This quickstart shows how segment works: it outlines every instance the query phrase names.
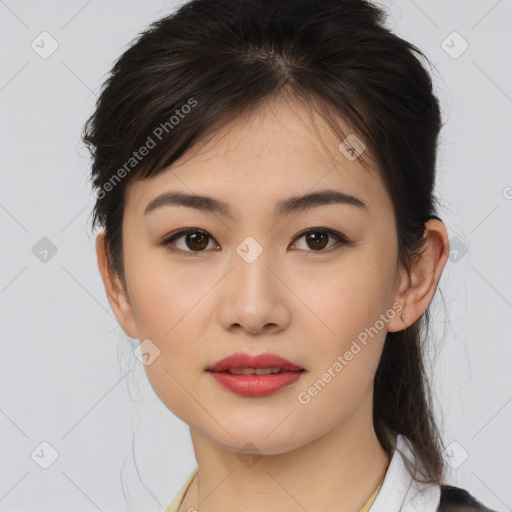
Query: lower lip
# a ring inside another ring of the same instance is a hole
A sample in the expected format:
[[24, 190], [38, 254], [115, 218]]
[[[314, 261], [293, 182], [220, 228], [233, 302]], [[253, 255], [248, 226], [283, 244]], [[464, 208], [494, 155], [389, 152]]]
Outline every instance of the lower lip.
[[209, 372], [220, 385], [238, 394], [246, 396], [262, 396], [270, 394], [293, 384], [299, 380], [304, 371], [283, 371], [282, 373], [265, 375], [236, 375], [223, 372]]

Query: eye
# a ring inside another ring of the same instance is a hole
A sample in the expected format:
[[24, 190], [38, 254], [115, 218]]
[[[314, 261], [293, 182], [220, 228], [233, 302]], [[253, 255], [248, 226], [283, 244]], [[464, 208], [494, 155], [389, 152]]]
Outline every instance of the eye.
[[[327, 246], [327, 241], [331, 238], [338, 242], [338, 245], [351, 245], [352, 243], [346, 236], [335, 231], [324, 228], [311, 228], [306, 231], [298, 235], [295, 240], [305, 237], [306, 244], [315, 250], [306, 252], [324, 252], [329, 253], [337, 249], [336, 245], [327, 250], [322, 250]], [[292, 243], [292, 247], [296, 246]]]
[[[182, 254], [188, 256], [197, 256], [193, 253], [200, 253], [205, 251], [209, 244], [207, 240], [214, 240], [208, 233], [198, 228], [187, 228], [179, 231], [164, 239], [160, 244], [172, 252]], [[324, 250], [327, 245], [327, 241], [331, 238], [338, 242], [338, 245], [352, 245], [351, 241], [347, 239], [344, 235], [335, 231], [324, 228], [311, 228], [306, 231], [296, 236], [295, 240], [305, 237], [306, 243], [314, 250], [306, 252], [325, 252], [329, 253], [338, 248], [336, 247]], [[176, 241], [183, 238], [185, 246], [177, 247]], [[291, 247], [295, 248], [295, 244], [292, 243]]]
[[[212, 238], [208, 233], [197, 228], [189, 228], [181, 230], [162, 241], [161, 245], [165, 247], [172, 252], [183, 254], [189, 256], [195, 256], [194, 253], [201, 252], [208, 246], [208, 239]], [[185, 238], [185, 248], [173, 248], [175, 241], [180, 239]], [[186, 250], [187, 248], [194, 249], [191, 251]]]

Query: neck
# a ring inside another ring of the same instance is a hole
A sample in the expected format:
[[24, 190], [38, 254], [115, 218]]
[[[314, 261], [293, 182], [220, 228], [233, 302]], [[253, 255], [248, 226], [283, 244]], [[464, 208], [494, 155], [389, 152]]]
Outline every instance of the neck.
[[[365, 503], [384, 477], [390, 458], [377, 439], [371, 418], [372, 393], [369, 393], [357, 411], [347, 420], [322, 436], [303, 446], [281, 454], [263, 455], [253, 464], [242, 463], [237, 452], [225, 448], [195, 429], [190, 430], [199, 471], [189, 489], [180, 509], [186, 511], [195, 509], [199, 512], [241, 511], [248, 512], [295, 512], [305, 510], [331, 510], [358, 511]], [[363, 418], [371, 420], [363, 423]]]

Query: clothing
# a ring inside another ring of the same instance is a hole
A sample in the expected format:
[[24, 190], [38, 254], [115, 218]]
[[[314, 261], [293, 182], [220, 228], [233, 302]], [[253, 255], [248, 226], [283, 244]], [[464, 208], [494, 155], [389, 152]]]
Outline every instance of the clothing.
[[[398, 435], [396, 439], [396, 445], [385, 475], [381, 484], [359, 512], [494, 512], [484, 506], [465, 490], [448, 485], [422, 484], [413, 479], [405, 465], [406, 460], [414, 461], [414, 457], [409, 440], [404, 436]], [[173, 500], [165, 512], [177, 512], [190, 485], [198, 470], [197, 466]]]
[[357, 512], [369, 512], [371, 507], [375, 500], [379, 492], [383, 482], [383, 480], [382, 480], [377, 487], [370, 497], [360, 510]]
[[487, 508], [479, 502], [470, 494], [466, 490], [444, 484], [441, 488], [441, 500], [438, 512], [496, 512], [488, 508]]
[[[195, 468], [191, 475], [189, 476], [187, 480], [183, 485], [174, 499], [165, 512], [177, 512], [189, 487], [195, 476], [199, 468]], [[379, 492], [383, 482], [381, 482], [364, 505], [358, 512], [370, 512], [370, 507], [374, 502]]]
[[190, 485], [195, 476], [198, 471], [198, 467], [196, 467], [186, 481], [182, 486], [177, 494], [165, 512], [177, 512]]

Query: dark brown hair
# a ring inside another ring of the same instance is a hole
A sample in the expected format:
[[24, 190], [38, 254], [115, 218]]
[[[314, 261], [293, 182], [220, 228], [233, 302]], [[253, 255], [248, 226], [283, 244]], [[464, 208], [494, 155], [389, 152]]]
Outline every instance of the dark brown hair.
[[[182, 5], [176, 12], [151, 24], [118, 59], [103, 86], [93, 115], [87, 120], [82, 137], [92, 155], [92, 183], [97, 195], [92, 226], [103, 225], [111, 266], [126, 287], [123, 264], [122, 227], [126, 185], [135, 178], [142, 179], [160, 173], [188, 149], [243, 112], [257, 108], [266, 102], [286, 95], [319, 112], [342, 142], [347, 135], [339, 124], [341, 119], [368, 149], [360, 156], [364, 167], [379, 173], [393, 202], [400, 262], [406, 269], [421, 250], [426, 221], [436, 213], [433, 193], [438, 135], [442, 126], [439, 104], [433, 92], [432, 81], [420, 59], [429, 60], [421, 51], [386, 28], [384, 11], [366, 0], [192, 0]], [[440, 483], [443, 474], [442, 443], [434, 418], [431, 394], [425, 367], [425, 339], [422, 327], [428, 327], [428, 311], [404, 331], [388, 333], [374, 383], [373, 426], [382, 445], [391, 455], [392, 447], [389, 434], [402, 434], [410, 440], [424, 468], [416, 467], [423, 480]]]

